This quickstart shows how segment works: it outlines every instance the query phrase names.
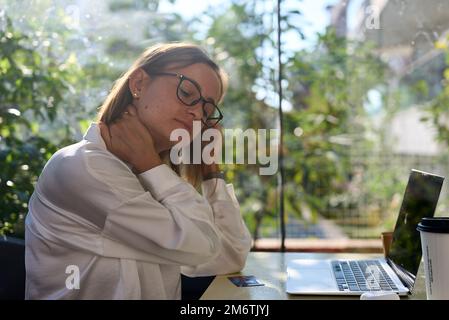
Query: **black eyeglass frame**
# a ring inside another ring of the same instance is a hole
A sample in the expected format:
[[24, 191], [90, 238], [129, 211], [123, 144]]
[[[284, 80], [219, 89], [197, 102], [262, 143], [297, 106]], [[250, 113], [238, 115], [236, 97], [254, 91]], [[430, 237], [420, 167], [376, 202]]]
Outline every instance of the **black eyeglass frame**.
[[[171, 76], [175, 76], [180, 79], [177, 88], [176, 93], [177, 97], [184, 105], [188, 106], [192, 106], [196, 105], [200, 100], [202, 102], [202, 106], [203, 114], [207, 114], [204, 108], [207, 102], [208, 103], [212, 104], [217, 111], [218, 111], [219, 115], [218, 117], [210, 117], [206, 118], [206, 122], [203, 118], [201, 120], [204, 125], [209, 128], [213, 127], [221, 121], [224, 117], [221, 111], [215, 103], [211, 101], [206, 99], [202, 96], [201, 89], [198, 83], [194, 80], [182, 74], [177, 73], [163, 72], [156, 72], [148, 74], [157, 76], [160, 75]], [[195, 86], [199, 93], [200, 97], [189, 104], [184, 101], [179, 95], [180, 87], [184, 80], [188, 80]], [[213, 125], [209, 125], [207, 122], [215, 119], [215, 123]]]

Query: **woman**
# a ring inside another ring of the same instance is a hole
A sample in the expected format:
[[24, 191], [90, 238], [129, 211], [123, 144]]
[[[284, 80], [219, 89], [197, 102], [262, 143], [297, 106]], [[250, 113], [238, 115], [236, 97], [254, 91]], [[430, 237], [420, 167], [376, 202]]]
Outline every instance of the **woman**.
[[[188, 130], [192, 138], [193, 121], [201, 121], [203, 128], [214, 127], [222, 117], [217, 104], [223, 100], [226, 87], [226, 74], [196, 45], [173, 43], [153, 46], [146, 50], [115, 84], [100, 110], [97, 123], [91, 124], [82, 141], [62, 149], [55, 153], [43, 169], [29, 203], [29, 212], [26, 219], [26, 299], [179, 299], [181, 295], [181, 272], [189, 276], [202, 276], [239, 272], [243, 267], [251, 245], [250, 235], [242, 219], [232, 185], [226, 185], [217, 165], [172, 165], [168, 159], [169, 151], [178, 142], [170, 140], [171, 131], [178, 129]], [[202, 196], [193, 186], [201, 180]]]

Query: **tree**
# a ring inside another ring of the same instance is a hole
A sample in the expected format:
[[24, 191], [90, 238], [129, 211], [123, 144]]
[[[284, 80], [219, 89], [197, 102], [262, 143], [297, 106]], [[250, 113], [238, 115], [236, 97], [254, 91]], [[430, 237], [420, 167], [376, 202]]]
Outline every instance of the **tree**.
[[47, 136], [46, 129], [57, 117], [58, 109], [62, 103], [75, 79], [79, 77], [79, 72], [75, 61], [66, 61], [62, 63], [53, 57], [49, 48], [44, 55], [34, 48], [30, 37], [14, 28], [10, 19], [6, 17], [5, 29], [0, 29], [0, 132], [0, 201], [1, 205], [0, 222], [0, 234], [14, 233], [18, 236], [24, 236], [23, 221], [28, 210], [27, 205], [29, 198], [34, 190], [34, 185], [40, 173], [46, 162], [57, 149], [59, 145], [65, 145], [72, 142], [69, 132], [70, 124], [59, 126], [59, 132], [64, 134], [51, 142]]

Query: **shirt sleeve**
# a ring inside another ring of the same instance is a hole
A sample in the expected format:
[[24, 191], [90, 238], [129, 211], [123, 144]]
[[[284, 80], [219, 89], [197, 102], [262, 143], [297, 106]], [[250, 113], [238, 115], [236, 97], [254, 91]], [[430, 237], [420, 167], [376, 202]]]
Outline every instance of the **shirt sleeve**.
[[203, 195], [211, 205], [213, 212], [215, 224], [218, 229], [219, 235], [221, 242], [221, 251], [218, 256], [205, 263], [192, 266], [186, 266], [182, 267], [182, 273], [189, 276], [203, 276], [234, 273], [239, 272], [244, 268], [247, 256], [251, 247], [251, 236], [241, 216], [239, 204], [235, 195], [232, 184], [226, 184], [223, 179], [210, 179], [202, 183], [202, 189]]
[[[107, 190], [102, 193], [101, 204], [95, 207], [106, 212], [95, 213], [105, 217], [105, 221], [102, 231], [102, 236], [120, 244], [116, 246], [110, 244], [104, 247], [106, 255], [113, 256], [120, 255], [113, 250], [122, 250], [121, 245], [146, 253], [149, 261], [166, 264], [194, 265], [205, 263], [215, 257], [221, 250], [221, 244], [218, 230], [214, 224], [213, 211], [208, 202], [190, 185], [177, 176], [169, 167], [164, 164], [151, 169], [137, 176], [123, 163], [106, 152], [96, 152], [88, 156], [88, 168], [91, 174], [96, 180], [97, 188]], [[88, 193], [84, 192], [87, 198], [91, 197]]]

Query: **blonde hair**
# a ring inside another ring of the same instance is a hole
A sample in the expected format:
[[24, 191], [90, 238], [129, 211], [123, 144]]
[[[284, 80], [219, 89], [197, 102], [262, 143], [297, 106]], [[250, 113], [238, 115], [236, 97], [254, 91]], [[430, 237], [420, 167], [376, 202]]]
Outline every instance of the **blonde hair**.
[[[110, 92], [98, 112], [97, 120], [101, 121], [108, 125], [118, 119], [123, 113], [128, 105], [132, 103], [133, 99], [131, 91], [129, 87], [129, 78], [131, 74], [140, 68], [144, 70], [148, 74], [161, 72], [168, 67], [176, 66], [182, 68], [193, 64], [200, 63], [206, 64], [216, 72], [220, 82], [220, 95], [217, 104], [223, 100], [228, 84], [228, 77], [224, 70], [219, 67], [208, 55], [202, 48], [195, 44], [176, 42], [158, 44], [147, 48], [137, 59], [132, 65], [120, 78], [116, 80]], [[161, 157], [162, 161], [171, 167], [176, 173], [197, 188], [201, 180], [201, 165], [197, 164], [187, 164], [175, 165], [169, 160], [170, 149], [161, 153]]]

